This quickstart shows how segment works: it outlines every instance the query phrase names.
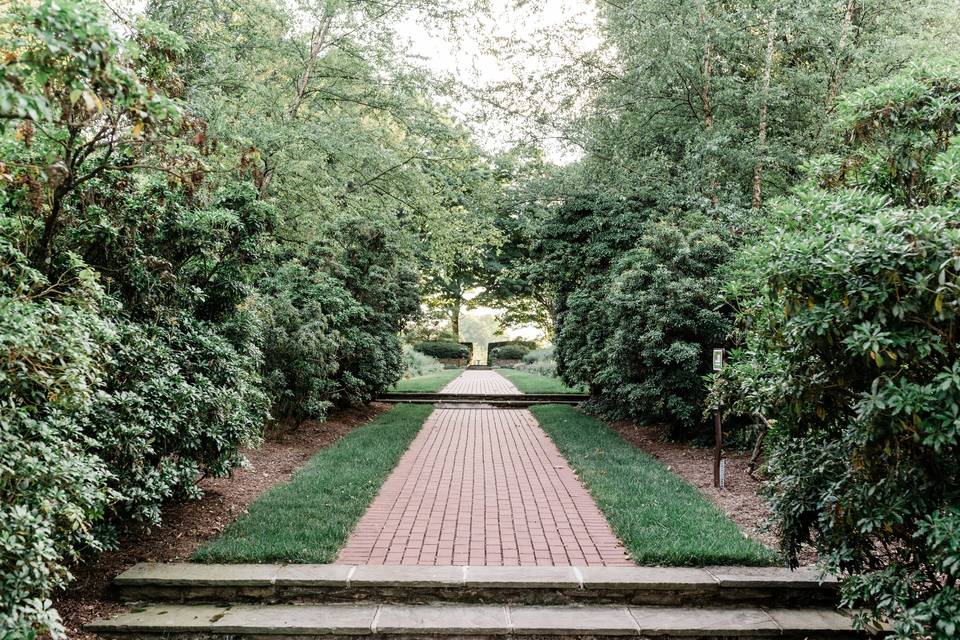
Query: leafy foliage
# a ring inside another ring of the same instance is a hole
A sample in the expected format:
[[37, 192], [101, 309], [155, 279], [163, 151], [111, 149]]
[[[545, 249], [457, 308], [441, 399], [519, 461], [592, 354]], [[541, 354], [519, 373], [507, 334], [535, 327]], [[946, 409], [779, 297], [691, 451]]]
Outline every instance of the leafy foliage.
[[403, 345], [402, 354], [404, 365], [403, 379], [407, 379], [422, 376], [443, 370], [443, 366], [437, 359], [414, 350], [410, 345]]
[[414, 349], [423, 354], [439, 359], [450, 359], [455, 360], [469, 358], [471, 349], [467, 346], [456, 342], [430, 341], [426, 341], [414, 345]]
[[508, 103], [526, 114], [542, 134], [568, 143], [569, 165], [550, 168], [527, 162], [518, 169], [519, 184], [509, 189], [500, 228], [519, 251], [502, 250], [497, 256], [496, 291], [535, 295], [552, 311], [559, 374], [569, 383], [588, 383], [598, 408], [611, 416], [658, 420], [690, 435], [701, 425], [706, 395], [700, 376], [707, 371], [704, 351], [726, 344], [731, 312], [723, 303], [722, 291], [729, 258], [764, 226], [764, 205], [788, 191], [799, 177], [802, 161], [823, 150], [828, 138], [826, 124], [842, 92], [867, 86], [913, 58], [956, 47], [958, 16], [938, 0], [910, 0], [893, 12], [880, 0], [725, 3], [633, 0], [597, 4], [599, 45], [583, 51], [583, 30], [568, 24], [544, 28], [535, 42], [510, 50], [519, 56], [533, 46], [544, 52], [563, 51], [551, 67], [502, 88], [527, 94]]
[[554, 347], [548, 347], [541, 349], [534, 349], [523, 356], [521, 363], [516, 366], [517, 369], [549, 377], [556, 377], [556, 371], [557, 367], [554, 355]]
[[91, 521], [103, 515], [116, 498], [110, 487], [111, 475], [104, 461], [89, 452], [89, 437], [84, 431], [81, 420], [90, 415], [109, 360], [108, 344], [114, 337], [114, 327], [99, 316], [102, 294], [86, 273], [69, 294], [49, 295], [50, 282], [28, 264], [25, 256], [6, 239], [0, 240], [2, 255], [0, 321], [0, 339], [6, 356], [0, 376], [0, 391], [4, 399], [0, 413], [0, 592], [0, 627], [8, 634], [27, 636], [31, 628], [38, 625], [57, 635], [63, 631], [48, 599], [55, 588], [63, 586], [70, 577], [66, 565], [87, 548], [99, 549], [100, 543], [91, 527]]
[[731, 251], [721, 226], [698, 215], [656, 217], [656, 210], [602, 202], [559, 208], [545, 227], [546, 235], [540, 248], [558, 298], [556, 359], [560, 375], [570, 386], [589, 385], [595, 407], [612, 416], [659, 420], [684, 428], [699, 424], [706, 391], [701, 379], [708, 367], [704, 354], [711, 347], [724, 342], [730, 319], [714, 308], [721, 282], [718, 270]]
[[495, 360], [521, 360], [531, 351], [531, 347], [527, 344], [514, 342], [502, 345], [491, 350], [491, 357]]
[[150, 2], [145, 16], [113, 26], [100, 4], [91, 0], [14, 1], [0, 23], [4, 59], [0, 63], [0, 288], [0, 339], [9, 355], [0, 378], [4, 402], [0, 412], [0, 621], [6, 637], [63, 636], [51, 598], [70, 578], [68, 566], [115, 542], [119, 526], [158, 526], [164, 501], [199, 496], [198, 479], [228, 473], [243, 462], [242, 447], [255, 445], [269, 417], [322, 418], [331, 406], [365, 402], [398, 380], [404, 368], [398, 333], [419, 311], [419, 283], [453, 262], [460, 237], [488, 241], [490, 227], [473, 214], [490, 192], [488, 161], [466, 134], [423, 97], [431, 80], [400, 62], [390, 21], [420, 8], [428, 21], [451, 17], [457, 10], [410, 0], [383, 10], [379, 3], [329, 2], [299, 11], [272, 0], [197, 3], [173, 0]]
[[766, 413], [773, 423], [769, 489], [784, 547], [794, 562], [802, 544], [812, 542], [829, 568], [852, 576], [843, 584], [846, 604], [870, 607], [874, 617], [892, 617], [898, 637], [952, 638], [960, 622], [958, 531], [960, 520], [960, 346], [956, 337], [960, 310], [960, 201], [955, 197], [960, 171], [951, 168], [960, 127], [960, 68], [951, 64], [917, 67], [882, 84], [849, 94], [841, 104], [837, 127], [845, 142], [836, 153], [810, 164], [811, 180], [775, 208], [774, 231], [746, 254], [731, 289], [740, 307], [745, 342], [716, 392], [748, 398], [733, 409]]

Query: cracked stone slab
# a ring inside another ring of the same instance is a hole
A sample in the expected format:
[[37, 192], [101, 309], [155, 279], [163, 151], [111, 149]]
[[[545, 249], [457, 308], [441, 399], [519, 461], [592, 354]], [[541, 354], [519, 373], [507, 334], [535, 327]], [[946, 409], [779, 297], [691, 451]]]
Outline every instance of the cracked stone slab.
[[136, 586], [140, 585], [169, 586], [181, 585], [202, 586], [265, 586], [273, 584], [279, 569], [278, 565], [262, 564], [205, 564], [183, 563], [138, 563], [115, 578], [114, 583], [119, 586]]
[[770, 631], [779, 633], [780, 628], [772, 618], [760, 609], [746, 608], [737, 609], [727, 608], [718, 609], [683, 607], [630, 607], [629, 611], [637, 624], [640, 634], [659, 635], [722, 635], [725, 631], [729, 635], [770, 635]]
[[645, 589], [668, 590], [705, 590], [718, 588], [718, 581], [705, 570], [690, 568], [641, 567], [583, 567], [578, 569], [582, 577], [584, 589]]
[[527, 635], [568, 635], [572, 636], [595, 635], [638, 635], [637, 625], [625, 608], [615, 607], [531, 607], [510, 607], [509, 612], [514, 634]]
[[576, 589], [580, 588], [580, 581], [573, 567], [552, 566], [468, 566], [466, 573], [465, 586], [477, 588], [492, 587], [504, 588], [543, 587]]
[[211, 626], [211, 630], [219, 634], [302, 635], [335, 634], [365, 635], [370, 634], [377, 610], [377, 605], [330, 604], [328, 605], [289, 605], [243, 606], [233, 607]]
[[208, 629], [228, 612], [230, 606], [184, 605], [171, 605], [169, 606], [154, 606], [141, 609], [134, 609], [129, 612], [120, 614], [108, 620], [98, 620], [87, 625], [86, 628], [95, 631], [158, 633], [193, 632]]
[[505, 606], [475, 605], [416, 606], [391, 605], [382, 605], [375, 626], [375, 633], [413, 633], [427, 635], [452, 634], [475, 635], [507, 635], [511, 629]]
[[709, 567], [705, 569], [718, 580], [721, 587], [771, 587], [816, 588], [838, 584], [836, 577], [822, 575], [818, 569], [811, 567], [802, 567], [796, 570], [780, 567], [737, 567]]
[[464, 568], [459, 566], [361, 565], [356, 567], [349, 581], [351, 587], [371, 586], [446, 587], [462, 586], [464, 582]]

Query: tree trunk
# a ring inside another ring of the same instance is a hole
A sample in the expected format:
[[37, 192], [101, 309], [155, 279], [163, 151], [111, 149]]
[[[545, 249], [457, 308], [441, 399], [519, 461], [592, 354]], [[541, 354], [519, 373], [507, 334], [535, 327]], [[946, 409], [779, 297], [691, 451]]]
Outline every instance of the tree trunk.
[[748, 465], [748, 474], [753, 477], [759, 465], [765, 439], [770, 429], [770, 424], [766, 417], [759, 413], [754, 416], [758, 423], [760, 423], [760, 427]]
[[[699, 24], [704, 29], [706, 38], [701, 66], [703, 81], [700, 94], [703, 111], [703, 121], [706, 139], [710, 137], [714, 120], [711, 83], [712, 83], [712, 62], [713, 52], [712, 39], [709, 33], [706, 33], [706, 6], [701, 2], [699, 10]], [[718, 193], [719, 186], [712, 163], [708, 163], [710, 197], [714, 207], [718, 206]]]
[[313, 71], [320, 55], [326, 47], [329, 34], [333, 19], [332, 15], [327, 14], [321, 20], [319, 24], [314, 26], [311, 32], [310, 46], [303, 70], [297, 82], [295, 97], [288, 109], [289, 116], [295, 118], [306, 94]]
[[[708, 33], [706, 38], [701, 66], [703, 78], [703, 83], [701, 89], [701, 98], [703, 111], [704, 127], [708, 132], [712, 129], [713, 120], [711, 87], [712, 73], [712, 41]], [[701, 4], [699, 15], [699, 22], [700, 26], [705, 28], [706, 24], [706, 16], [705, 7]]]
[[452, 332], [456, 341], [460, 341], [460, 325], [459, 321], [460, 313], [460, 301], [458, 300], [456, 304], [452, 306], [450, 311], [451, 327]]
[[778, 7], [775, 4], [768, 25], [767, 44], [760, 105], [757, 159], [754, 170], [752, 208], [758, 211], [762, 204], [762, 180], [764, 168], [764, 158], [766, 151], [767, 123], [768, 101], [774, 52], [774, 41]]
[[841, 28], [836, 60], [829, 84], [827, 97], [825, 102], [828, 112], [832, 107], [833, 103], [839, 93], [842, 83], [842, 77], [846, 67], [844, 59], [844, 54], [849, 36], [853, 23], [857, 8], [856, 0], [848, 0]]

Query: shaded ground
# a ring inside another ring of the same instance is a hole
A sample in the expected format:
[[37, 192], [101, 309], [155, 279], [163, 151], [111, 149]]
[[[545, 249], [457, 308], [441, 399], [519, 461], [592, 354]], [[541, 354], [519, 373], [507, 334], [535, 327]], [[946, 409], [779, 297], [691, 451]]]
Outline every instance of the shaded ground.
[[[770, 512], [767, 502], [759, 495], [760, 479], [751, 477], [748, 472], [749, 453], [724, 451], [726, 463], [725, 486], [722, 490], [713, 487], [713, 450], [706, 448], [694, 448], [686, 444], [666, 441], [661, 430], [655, 427], [642, 427], [630, 422], [617, 422], [609, 425], [623, 438], [658, 460], [699, 490], [715, 504], [749, 536], [774, 549], [778, 549], [777, 535], [766, 527]], [[816, 553], [808, 547], [801, 556], [801, 563], [806, 565], [816, 563]]]
[[171, 561], [184, 560], [201, 544], [219, 535], [226, 525], [244, 513], [252, 502], [273, 485], [285, 481], [316, 452], [332, 444], [357, 427], [365, 424], [391, 406], [379, 403], [370, 406], [338, 412], [323, 423], [308, 421], [294, 431], [271, 433], [259, 449], [244, 451], [252, 467], [236, 471], [230, 478], [208, 478], [199, 483], [206, 493], [200, 501], [169, 505], [163, 512], [164, 527], [152, 531], [125, 537], [117, 550], [103, 554], [100, 558], [74, 570], [75, 580], [68, 590], [55, 599], [54, 605], [64, 619], [68, 637], [72, 639], [91, 640], [98, 636], [81, 631], [82, 625], [94, 619], [120, 610], [122, 606], [109, 600], [105, 590], [115, 576], [133, 564], [144, 561]]

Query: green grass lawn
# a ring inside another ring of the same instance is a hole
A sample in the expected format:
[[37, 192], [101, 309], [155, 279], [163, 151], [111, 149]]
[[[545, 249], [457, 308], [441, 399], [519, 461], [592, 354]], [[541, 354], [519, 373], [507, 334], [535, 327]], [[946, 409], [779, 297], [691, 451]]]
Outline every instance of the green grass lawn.
[[538, 393], [576, 393], [585, 392], [582, 388], [576, 389], [566, 386], [560, 379], [520, 370], [508, 368], [499, 368], [495, 371], [510, 381], [523, 393], [533, 394]]
[[248, 513], [227, 527], [221, 536], [198, 549], [193, 555], [194, 561], [234, 563], [254, 562], [331, 563], [353, 528], [434, 407], [427, 405], [400, 405], [379, 416], [369, 424], [355, 430], [333, 445], [319, 452], [302, 468], [296, 472], [290, 482], [273, 487], [250, 506]]
[[444, 369], [444, 370], [422, 376], [401, 380], [389, 390], [393, 392], [410, 392], [431, 393], [438, 392], [450, 382], [462, 373], [464, 369]]
[[754, 540], [745, 538], [738, 527], [696, 489], [655, 460], [622, 439], [606, 425], [567, 406], [541, 405], [530, 409], [582, 480], [635, 561], [641, 564], [681, 566], [697, 566], [717, 564], [768, 565], [779, 564], [777, 554]]

